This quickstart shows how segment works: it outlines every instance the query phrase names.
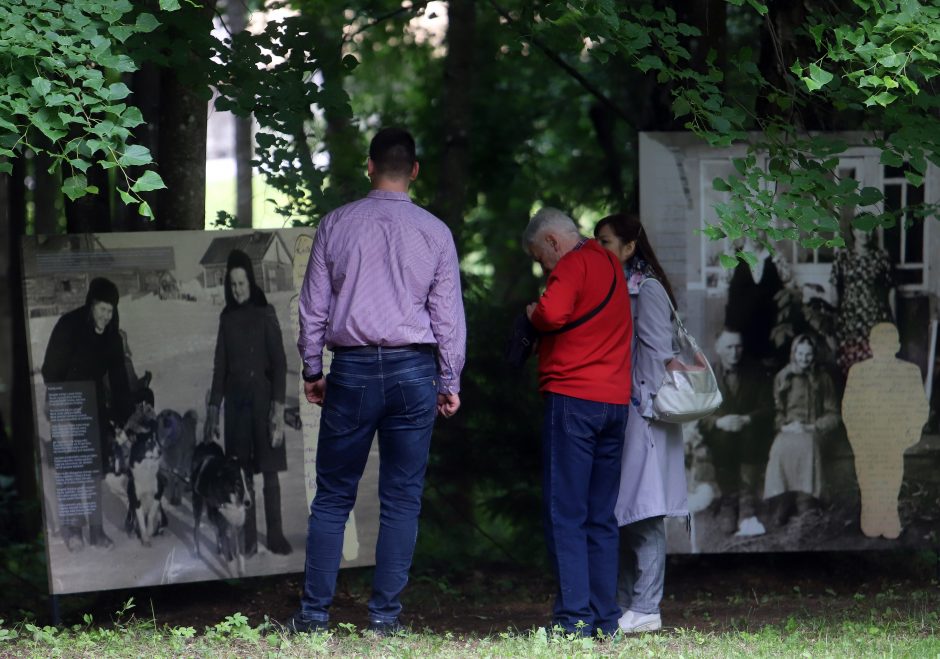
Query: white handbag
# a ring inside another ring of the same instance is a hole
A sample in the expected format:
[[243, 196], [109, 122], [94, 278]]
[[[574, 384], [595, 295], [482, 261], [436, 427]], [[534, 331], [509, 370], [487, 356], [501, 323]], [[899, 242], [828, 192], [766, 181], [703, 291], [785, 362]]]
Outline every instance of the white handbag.
[[684, 423], [694, 421], [711, 414], [716, 411], [722, 402], [722, 396], [718, 386], [717, 379], [705, 355], [682, 323], [675, 308], [667, 295], [672, 313], [674, 348], [678, 349], [676, 355], [666, 366], [666, 371], [662, 384], [652, 399], [652, 407], [655, 418], [660, 421], [672, 423]]

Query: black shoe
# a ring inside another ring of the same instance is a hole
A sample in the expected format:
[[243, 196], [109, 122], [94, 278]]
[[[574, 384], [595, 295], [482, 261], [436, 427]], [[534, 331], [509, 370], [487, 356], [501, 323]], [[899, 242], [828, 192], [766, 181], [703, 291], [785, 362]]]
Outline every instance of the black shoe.
[[396, 620], [389, 622], [370, 621], [367, 630], [368, 631], [379, 637], [384, 637], [393, 636], [403, 632], [407, 631], [405, 627], [396, 619]]
[[288, 634], [307, 633], [323, 633], [328, 631], [328, 621], [322, 620], [313, 620], [304, 618], [300, 612], [296, 612], [286, 623], [278, 623], [283, 632]]

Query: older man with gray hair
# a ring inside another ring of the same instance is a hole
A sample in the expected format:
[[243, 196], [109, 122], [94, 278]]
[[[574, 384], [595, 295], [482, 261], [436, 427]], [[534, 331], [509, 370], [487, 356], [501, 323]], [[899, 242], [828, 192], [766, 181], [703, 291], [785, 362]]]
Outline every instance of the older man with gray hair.
[[541, 335], [539, 343], [539, 388], [545, 400], [543, 423], [543, 509], [547, 549], [559, 582], [552, 622], [566, 632], [613, 634], [620, 614], [616, 600], [618, 528], [614, 513], [619, 486], [621, 453], [630, 394], [630, 354], [632, 327], [629, 298], [622, 268], [614, 256], [595, 241], [581, 236], [572, 218], [556, 208], [543, 208], [531, 219], [522, 236], [525, 249], [549, 276], [542, 298], [527, 307], [528, 316]]

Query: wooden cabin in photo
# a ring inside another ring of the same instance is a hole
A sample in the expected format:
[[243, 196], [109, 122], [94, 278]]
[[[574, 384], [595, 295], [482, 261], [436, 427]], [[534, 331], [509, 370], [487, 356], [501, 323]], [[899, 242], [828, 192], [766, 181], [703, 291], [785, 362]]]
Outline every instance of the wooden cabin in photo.
[[209, 290], [220, 288], [224, 285], [228, 255], [233, 250], [237, 249], [246, 253], [252, 262], [256, 283], [266, 293], [293, 290], [293, 262], [290, 251], [278, 231], [258, 231], [249, 233], [234, 233], [230, 235], [224, 235], [214, 238], [199, 262], [203, 269], [202, 277], [205, 288]]

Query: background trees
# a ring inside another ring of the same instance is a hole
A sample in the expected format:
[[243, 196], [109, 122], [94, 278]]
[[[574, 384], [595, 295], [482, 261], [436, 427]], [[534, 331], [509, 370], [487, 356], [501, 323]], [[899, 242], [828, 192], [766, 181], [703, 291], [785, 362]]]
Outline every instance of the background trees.
[[[323, 212], [364, 192], [364, 148], [376, 126], [396, 123], [411, 127], [421, 147], [422, 171], [413, 194], [453, 229], [463, 258], [471, 341], [465, 392], [466, 414], [441, 427], [430, 478], [428, 516], [449, 532], [429, 537], [444, 551], [495, 550], [472, 526], [479, 526], [509, 553], [525, 553], [526, 542], [537, 542], [537, 433], [532, 374], [509, 374], [500, 363], [503, 332], [513, 311], [536, 293], [537, 280], [517, 241], [535, 202], [558, 205], [589, 223], [606, 212], [637, 205], [637, 131], [690, 129], [717, 145], [758, 133], [751, 154], [737, 163], [738, 175], [714, 184], [732, 193], [709, 237], [801, 240], [808, 246], [841, 245], [847, 227], [839, 225], [837, 207], [851, 205], [871, 210], [854, 220], [861, 227], [891, 226], [900, 216], [871, 209], [881, 194], [830, 175], [842, 145], [808, 134], [811, 130], [862, 129], [916, 185], [930, 161], [940, 165], [940, 126], [935, 83], [940, 35], [937, 3], [912, 0], [706, 0], [569, 1], [453, 0], [447, 4], [390, 0], [294, 0], [278, 3], [236, 0], [167, 0], [88, 2], [1, 0], [3, 87], [0, 92], [0, 227], [9, 239], [5, 307], [20, 313], [16, 236], [26, 233], [205, 227], [205, 114], [209, 104], [255, 122], [253, 163], [277, 193], [284, 222], [314, 223]], [[1, 379], [14, 384], [16, 403], [3, 409], [27, 410], [25, 339], [20, 333]], [[17, 446], [29, 439], [28, 414], [10, 417]], [[250, 225], [242, 175], [242, 200], [227, 224]], [[241, 123], [239, 147], [243, 164], [247, 132]], [[758, 165], [757, 151], [771, 154], [766, 170]], [[453, 516], [472, 522], [453, 534]]]

